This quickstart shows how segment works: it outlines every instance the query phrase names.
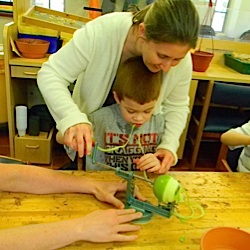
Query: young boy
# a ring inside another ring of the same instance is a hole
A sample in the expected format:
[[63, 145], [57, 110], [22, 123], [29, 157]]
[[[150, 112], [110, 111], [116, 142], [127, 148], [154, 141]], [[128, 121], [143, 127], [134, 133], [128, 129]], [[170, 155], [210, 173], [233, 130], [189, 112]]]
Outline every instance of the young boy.
[[[158, 145], [160, 144], [164, 129], [164, 119], [161, 114], [153, 115], [155, 105], [159, 96], [161, 87], [161, 72], [155, 73], [150, 72], [145, 66], [141, 57], [137, 57], [129, 59], [123, 63], [117, 73], [113, 88], [113, 93], [116, 104], [102, 108], [90, 114], [89, 119], [93, 125], [94, 139], [98, 144], [99, 148], [106, 149], [102, 151], [97, 149], [95, 161], [115, 167], [119, 167], [124, 170], [138, 170], [152, 172], [158, 172], [161, 168], [161, 163], [154, 154]], [[86, 156], [86, 170], [104, 170], [93, 163], [91, 157]], [[68, 153], [71, 159], [75, 158], [75, 151], [68, 149]], [[62, 142], [61, 136], [57, 134], [57, 142]]]
[[235, 128], [230, 130], [226, 132], [221, 135], [221, 142], [229, 146], [230, 149], [233, 150], [242, 147], [244, 147], [239, 157], [237, 171], [240, 172], [250, 172], [250, 121], [247, 121], [249, 122], [245, 124], [240, 127]]

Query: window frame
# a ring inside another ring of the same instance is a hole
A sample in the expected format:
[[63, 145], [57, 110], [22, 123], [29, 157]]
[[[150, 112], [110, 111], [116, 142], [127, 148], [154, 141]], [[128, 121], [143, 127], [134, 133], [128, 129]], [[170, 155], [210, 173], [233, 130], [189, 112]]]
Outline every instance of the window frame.
[[[65, 12], [65, 0], [63, 0], [62, 8], [51, 8], [52, 4], [52, 2], [53, 0], [37, 0], [37, 2], [46, 2], [48, 3], [48, 7], [44, 7], [47, 8], [58, 11]], [[43, 5], [36, 4], [36, 0], [32, 0], [32, 4], [35, 5], [43, 7]], [[58, 3], [58, 0], [54, 0], [55, 1]]]
[[[214, 9], [212, 21], [212, 25], [211, 25], [213, 29], [214, 29], [216, 33], [224, 32], [225, 25], [227, 18], [228, 13], [228, 9], [230, 5], [231, 0], [227, 0], [228, 2], [227, 1], [227, 6], [225, 7], [225, 11], [222, 11], [216, 10], [216, 5], [217, 7], [218, 2], [223, 1], [223, 2], [226, 0], [214, 0], [213, 3]], [[213, 25], [213, 23], [214, 17], [216, 13], [219, 13], [224, 14], [223, 22], [221, 30], [216, 30]]]

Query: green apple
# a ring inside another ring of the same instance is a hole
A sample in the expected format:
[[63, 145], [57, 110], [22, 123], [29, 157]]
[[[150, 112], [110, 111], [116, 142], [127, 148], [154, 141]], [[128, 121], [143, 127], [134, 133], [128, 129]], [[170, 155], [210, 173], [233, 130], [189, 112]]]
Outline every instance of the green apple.
[[170, 175], [160, 175], [155, 181], [153, 187], [153, 191], [157, 199], [161, 202], [165, 203], [172, 202], [176, 201], [176, 202], [180, 201], [182, 195], [180, 193], [180, 183]]

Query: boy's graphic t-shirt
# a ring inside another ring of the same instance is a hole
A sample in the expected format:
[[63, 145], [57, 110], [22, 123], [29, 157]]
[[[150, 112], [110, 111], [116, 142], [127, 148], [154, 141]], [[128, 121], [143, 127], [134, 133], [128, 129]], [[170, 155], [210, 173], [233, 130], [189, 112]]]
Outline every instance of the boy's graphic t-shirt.
[[[122, 116], [118, 105], [115, 104], [96, 111], [89, 115], [89, 118], [93, 125], [94, 137], [95, 141], [97, 142], [99, 147], [106, 149], [112, 149], [116, 147], [120, 147], [114, 150], [107, 152], [103, 152], [97, 149], [95, 160], [102, 163], [109, 165], [112, 167], [119, 167], [123, 170], [136, 170], [136, 166], [132, 161], [139, 158], [146, 153], [155, 153], [157, 145], [160, 143], [164, 128], [164, 118], [159, 114], [151, 116], [153, 117], [139, 128], [135, 127], [132, 132], [132, 125], [127, 123]], [[91, 157], [86, 157], [86, 170], [103, 170], [103, 168], [98, 167], [92, 163]], [[120, 146], [126, 145], [125, 147], [121, 147]]]

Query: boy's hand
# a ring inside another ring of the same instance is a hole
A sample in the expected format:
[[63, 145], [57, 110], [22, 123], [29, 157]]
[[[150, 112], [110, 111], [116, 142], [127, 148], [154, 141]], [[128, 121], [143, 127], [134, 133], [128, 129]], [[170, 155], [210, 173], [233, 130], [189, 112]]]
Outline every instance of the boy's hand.
[[141, 170], [139, 171], [143, 171], [152, 172], [159, 173], [159, 172], [161, 168], [161, 163], [159, 159], [153, 154], [151, 153], [149, 153], [144, 155], [139, 159], [134, 159], [133, 163], [134, 162], [137, 166], [137, 169]]

